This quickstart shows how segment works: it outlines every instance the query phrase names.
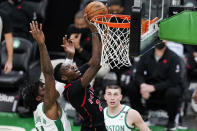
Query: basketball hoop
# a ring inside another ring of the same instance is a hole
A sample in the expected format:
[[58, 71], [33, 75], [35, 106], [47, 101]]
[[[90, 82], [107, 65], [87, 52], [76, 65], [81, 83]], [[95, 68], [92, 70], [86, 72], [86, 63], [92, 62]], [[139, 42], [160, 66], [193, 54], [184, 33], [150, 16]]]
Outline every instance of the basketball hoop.
[[123, 66], [131, 66], [131, 63], [129, 57], [129, 48], [130, 28], [130, 16], [128, 15], [116, 15], [109, 14], [105, 15], [102, 15], [94, 16], [91, 20], [96, 27], [101, 37], [102, 45], [101, 65], [104, 66], [108, 66], [112, 69], [116, 67], [119, 68]]

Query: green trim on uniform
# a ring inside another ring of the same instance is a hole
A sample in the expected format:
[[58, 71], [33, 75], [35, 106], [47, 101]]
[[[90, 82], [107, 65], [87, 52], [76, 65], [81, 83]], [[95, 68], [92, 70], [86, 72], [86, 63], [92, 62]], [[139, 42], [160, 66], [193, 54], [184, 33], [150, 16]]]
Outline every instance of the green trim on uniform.
[[55, 124], [58, 130], [59, 131], [64, 131], [63, 123], [61, 121], [62, 114], [63, 110], [61, 108], [61, 114], [58, 120], [55, 121]]
[[[61, 112], [59, 119], [54, 121], [55, 124], [58, 130], [59, 131], [64, 131], [63, 123], [61, 121], [62, 116], [63, 112], [62, 114], [63, 111], [61, 107], [60, 106]], [[42, 107], [43, 113], [44, 111], [44, 103]]]
[[130, 108], [126, 111], [127, 113], [125, 115], [124, 122], [125, 120], [125, 124], [127, 128], [131, 129], [131, 130], [132, 131], [132, 129], [134, 129], [133, 127], [129, 126], [126, 120], [127, 116], [128, 113], [131, 108]]
[[44, 110], [44, 104], [43, 102], [42, 109], [42, 110], [45, 115]]
[[44, 131], [44, 129], [42, 125], [41, 127], [41, 131]]
[[117, 117], [125, 108], [126, 106], [126, 104], [118, 114], [114, 116], [110, 116], [108, 113], [108, 109], [107, 107], [106, 113], [109, 118], [113, 118]]
[[36, 126], [36, 131], [39, 131], [37, 127]]

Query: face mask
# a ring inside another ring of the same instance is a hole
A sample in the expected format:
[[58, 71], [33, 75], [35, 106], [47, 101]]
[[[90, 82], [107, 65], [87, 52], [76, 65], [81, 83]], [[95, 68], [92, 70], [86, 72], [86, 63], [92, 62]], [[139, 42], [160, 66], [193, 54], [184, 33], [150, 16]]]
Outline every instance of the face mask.
[[78, 32], [82, 34], [86, 34], [89, 33], [90, 30], [87, 28], [81, 28], [77, 30], [79, 31]]
[[162, 43], [156, 45], [156, 48], [160, 50], [164, 48], [165, 47], [165, 43], [164, 42], [160, 42]]
[[89, 28], [79, 28], [73, 27], [70, 31], [70, 33], [78, 33], [85, 34], [88, 33], [86, 34], [90, 33], [90, 32]]

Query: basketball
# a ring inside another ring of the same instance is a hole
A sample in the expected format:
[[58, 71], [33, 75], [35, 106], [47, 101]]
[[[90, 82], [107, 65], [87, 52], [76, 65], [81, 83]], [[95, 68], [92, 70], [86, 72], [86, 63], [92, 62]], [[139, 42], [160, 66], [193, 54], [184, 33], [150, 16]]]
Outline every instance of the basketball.
[[88, 20], [90, 20], [95, 16], [99, 15], [103, 15], [108, 14], [108, 10], [107, 6], [103, 3], [98, 1], [92, 1], [94, 2], [90, 2], [85, 8], [84, 13], [88, 15], [87, 16]]

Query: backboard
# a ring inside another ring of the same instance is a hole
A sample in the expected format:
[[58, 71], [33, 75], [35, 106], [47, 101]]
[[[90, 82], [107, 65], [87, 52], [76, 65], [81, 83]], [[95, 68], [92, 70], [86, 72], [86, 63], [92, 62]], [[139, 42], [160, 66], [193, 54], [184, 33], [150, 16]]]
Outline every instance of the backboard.
[[169, 4], [171, 3], [166, 2], [163, 0], [135, 0], [133, 1], [133, 5], [131, 8], [131, 12], [130, 31], [130, 50], [129, 50], [131, 58], [133, 55], [134, 57], [137, 56], [141, 55], [145, 53], [154, 47], [154, 42], [158, 36], [158, 31], [159, 29], [158, 24], [166, 15], [168, 11], [164, 11], [164, 6], [169, 7]]
[[[130, 58], [144, 54], [147, 51], [154, 47], [154, 42], [157, 38], [159, 29], [158, 24], [163, 18], [163, 12], [164, 0], [134, 0], [133, 6], [131, 8], [131, 15], [115, 14], [110, 14], [94, 16], [91, 20], [96, 27], [101, 38], [102, 45], [101, 66], [109, 65], [112, 70], [115, 67], [121, 68], [123, 66], [131, 66]], [[161, 1], [161, 3], [158, 2]]]

